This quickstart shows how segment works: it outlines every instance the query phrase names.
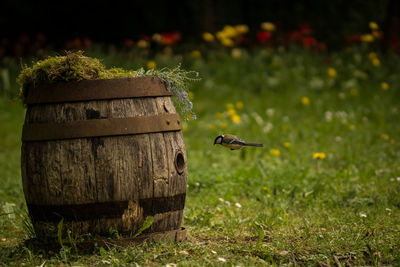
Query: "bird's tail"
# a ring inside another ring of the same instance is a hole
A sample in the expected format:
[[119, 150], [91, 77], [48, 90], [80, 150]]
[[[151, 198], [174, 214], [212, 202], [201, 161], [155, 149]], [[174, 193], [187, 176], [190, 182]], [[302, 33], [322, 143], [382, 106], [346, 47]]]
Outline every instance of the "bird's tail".
[[245, 146], [252, 146], [259, 147], [263, 147], [263, 144], [261, 143], [249, 143], [247, 142], [242, 144]]

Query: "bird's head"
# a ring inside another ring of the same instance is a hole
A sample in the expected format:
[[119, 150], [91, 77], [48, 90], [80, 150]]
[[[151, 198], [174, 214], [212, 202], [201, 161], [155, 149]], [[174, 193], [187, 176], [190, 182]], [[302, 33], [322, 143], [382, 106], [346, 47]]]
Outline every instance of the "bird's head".
[[223, 139], [223, 136], [221, 135], [219, 136], [217, 136], [214, 141], [214, 145], [217, 144], [221, 144]]

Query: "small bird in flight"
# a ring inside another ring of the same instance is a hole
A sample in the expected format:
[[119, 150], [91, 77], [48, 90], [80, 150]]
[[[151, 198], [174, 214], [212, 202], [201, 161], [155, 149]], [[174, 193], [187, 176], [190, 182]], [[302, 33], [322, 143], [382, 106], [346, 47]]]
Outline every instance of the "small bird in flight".
[[263, 144], [261, 143], [252, 143], [246, 142], [243, 140], [233, 135], [229, 134], [222, 134], [224, 135], [217, 136], [214, 141], [214, 145], [217, 144], [221, 144], [221, 145], [229, 148], [232, 150], [236, 150], [240, 149], [245, 146], [250, 146], [263, 147]]

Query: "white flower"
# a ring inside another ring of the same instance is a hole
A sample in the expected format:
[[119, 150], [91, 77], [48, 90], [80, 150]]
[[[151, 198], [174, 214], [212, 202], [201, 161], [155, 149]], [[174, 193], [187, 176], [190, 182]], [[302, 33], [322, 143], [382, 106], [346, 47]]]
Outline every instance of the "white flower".
[[164, 266], [167, 267], [175, 267], [178, 265], [174, 263], [168, 263]]
[[270, 108], [266, 110], [266, 114], [270, 117], [271, 117], [275, 114], [275, 110], [272, 108]]
[[384, 209], [389, 212], [393, 211], [392, 210], [388, 208]]
[[239, 208], [241, 208], [243, 206], [239, 203], [235, 203], [235, 206]]
[[187, 251], [183, 250], [179, 252], [180, 254], [185, 255], [189, 255], [189, 253]]
[[332, 112], [330, 111], [326, 111], [325, 114], [325, 119], [327, 122], [331, 122], [332, 118]]
[[267, 133], [271, 131], [273, 127], [273, 124], [269, 122], [267, 122], [267, 123], [263, 129], [262, 129], [264, 133]]
[[348, 120], [348, 114], [344, 111], [337, 111], [335, 115], [340, 119], [343, 124], [347, 124]]
[[213, 250], [211, 250], [212, 255], [213, 254], [217, 254], [217, 252]]
[[260, 115], [256, 112], [252, 112], [251, 114], [254, 118], [257, 124], [260, 126], [264, 124], [264, 121]]
[[343, 85], [344, 87], [349, 89], [351, 88], [358, 87], [358, 83], [356, 79], [352, 78], [352, 79], [345, 81]]
[[199, 184], [201, 183], [197, 182], [194, 184], [198, 187], [201, 185]]
[[225, 263], [226, 261], [226, 259], [221, 257], [218, 257], [218, 261]]
[[316, 77], [315, 77], [311, 78], [311, 79], [309, 84], [311, 88], [315, 89], [319, 89], [323, 87], [324, 86], [324, 82], [323, 80]]
[[396, 179], [399, 183], [400, 181], [400, 177], [397, 177]]
[[359, 215], [360, 215], [360, 217], [366, 218], [368, 216], [366, 214], [361, 212]]
[[224, 199], [223, 198], [219, 198], [217, 199], [221, 202], [224, 202]]
[[111, 262], [107, 260], [102, 260], [101, 262], [104, 264], [111, 264]]
[[225, 201], [225, 204], [229, 206], [232, 204], [228, 201]]

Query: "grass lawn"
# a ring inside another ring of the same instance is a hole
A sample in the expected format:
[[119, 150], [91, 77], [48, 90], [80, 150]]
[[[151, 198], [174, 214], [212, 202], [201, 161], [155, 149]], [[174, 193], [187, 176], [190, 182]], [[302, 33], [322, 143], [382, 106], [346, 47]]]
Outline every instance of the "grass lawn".
[[[188, 240], [180, 243], [147, 243], [136, 247], [99, 249], [93, 254], [82, 254], [67, 246], [51, 254], [38, 252], [23, 243], [29, 235], [24, 226], [26, 208], [22, 190], [20, 170], [20, 138], [24, 115], [23, 106], [2, 94], [0, 101], [0, 265], [49, 266], [53, 265], [78, 266], [134, 266], [138, 265], [161, 266], [171, 263], [181, 266], [222, 266], [281, 265], [285, 264], [327, 266], [340, 265], [400, 265], [400, 259], [400, 82], [400, 59], [398, 55], [375, 56], [381, 64], [373, 64], [372, 55], [362, 50], [320, 54], [295, 49], [288, 51], [255, 50], [250, 52], [243, 51], [235, 58], [228, 52], [218, 51], [206, 53], [196, 60], [187, 55], [169, 57], [159, 55], [154, 58], [158, 66], [171, 66], [182, 60], [184, 68], [199, 71], [202, 81], [192, 84], [192, 98], [198, 119], [184, 124], [184, 135], [188, 158], [189, 178], [183, 225], [188, 229]], [[264, 148], [248, 147], [236, 152], [213, 144], [214, 138], [221, 133], [231, 133], [247, 141], [264, 143]], [[92, 52], [108, 66], [136, 68], [146, 63], [147, 58], [115, 54], [101, 54]], [[319, 160], [315, 153], [324, 153]]]

